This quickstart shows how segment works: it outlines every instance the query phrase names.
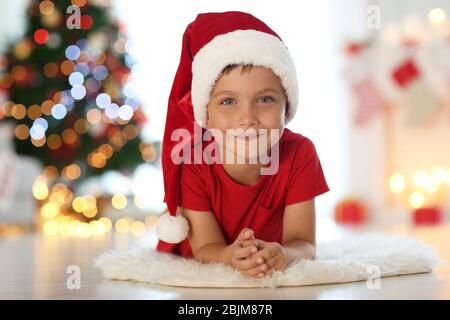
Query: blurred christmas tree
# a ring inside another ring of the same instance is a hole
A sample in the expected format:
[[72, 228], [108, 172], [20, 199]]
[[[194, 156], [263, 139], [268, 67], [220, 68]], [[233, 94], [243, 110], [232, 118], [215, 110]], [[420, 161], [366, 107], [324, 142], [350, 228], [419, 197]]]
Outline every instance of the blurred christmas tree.
[[0, 91], [4, 90], [9, 99], [0, 110], [0, 119], [13, 121], [15, 125], [15, 145], [17, 153], [30, 155], [39, 159], [45, 166], [45, 174], [62, 178], [69, 185], [108, 170], [130, 171], [143, 161], [152, 162], [156, 159], [156, 147], [142, 142], [139, 135], [146, 119], [129, 83], [133, 61], [127, 51], [127, 42], [122, 25], [113, 17], [109, 4], [104, 1], [71, 0], [41, 1], [31, 0], [28, 9], [29, 24], [23, 38], [12, 45], [5, 55], [0, 59]]

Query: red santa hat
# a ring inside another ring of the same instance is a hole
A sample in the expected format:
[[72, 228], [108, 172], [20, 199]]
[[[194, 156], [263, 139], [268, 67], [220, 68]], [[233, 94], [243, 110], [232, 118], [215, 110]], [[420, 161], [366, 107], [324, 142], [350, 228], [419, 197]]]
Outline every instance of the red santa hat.
[[180, 142], [171, 140], [172, 133], [177, 129], [185, 129], [189, 131], [193, 139], [182, 142], [189, 143], [192, 148], [197, 143], [201, 143], [201, 136], [194, 136], [194, 132], [205, 130], [206, 120], [206, 109], [209, 102], [212, 89], [216, 81], [225, 67], [231, 64], [260, 66], [270, 68], [280, 79], [287, 96], [288, 103], [287, 108], [286, 124], [293, 119], [296, 112], [298, 100], [298, 87], [295, 67], [289, 51], [278, 35], [263, 22], [250, 14], [236, 11], [217, 13], [203, 13], [198, 15], [195, 20], [188, 25], [183, 36], [180, 62], [175, 77], [169, 98], [165, 129], [162, 145], [162, 165], [164, 180], [165, 195], [164, 200], [168, 208], [168, 213], [159, 218], [156, 228], [156, 232], [159, 239], [158, 250], [163, 251], [171, 251], [170, 247], [184, 240], [188, 234], [189, 226], [185, 218], [177, 214], [179, 173], [180, 165], [173, 162], [171, 157], [174, 147]]

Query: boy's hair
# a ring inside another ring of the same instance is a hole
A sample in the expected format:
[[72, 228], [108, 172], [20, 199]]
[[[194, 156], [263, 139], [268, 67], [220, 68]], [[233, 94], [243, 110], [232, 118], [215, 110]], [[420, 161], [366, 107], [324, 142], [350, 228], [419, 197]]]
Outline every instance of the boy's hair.
[[241, 73], [242, 74], [250, 70], [254, 67], [252, 64], [230, 64], [228, 65], [222, 69], [222, 70], [219, 77], [224, 74], [229, 74], [231, 71], [240, 66], [242, 66]]

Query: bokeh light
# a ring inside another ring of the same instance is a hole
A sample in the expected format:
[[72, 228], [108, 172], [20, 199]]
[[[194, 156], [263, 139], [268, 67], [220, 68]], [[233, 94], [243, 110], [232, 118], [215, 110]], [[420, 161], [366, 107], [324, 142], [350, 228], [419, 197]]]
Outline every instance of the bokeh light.
[[[30, 132], [31, 139], [38, 140], [42, 139], [45, 135], [45, 130], [43, 126], [39, 124], [35, 124], [31, 127]], [[34, 144], [37, 146], [41, 146], [42, 145]]]
[[100, 93], [96, 98], [96, 103], [98, 107], [104, 109], [108, 107], [111, 103], [111, 97], [106, 93]]
[[89, 128], [89, 125], [86, 119], [80, 118], [82, 119], [78, 119], [75, 123], [74, 128], [77, 134], [83, 134], [87, 132]]
[[49, 34], [47, 30], [42, 28], [38, 29], [37, 29], [34, 34], [34, 39], [36, 43], [41, 45], [46, 43], [47, 42], [49, 38]]
[[54, 235], [58, 234], [58, 223], [54, 220], [49, 220], [44, 223], [43, 228], [44, 233], [48, 235]]
[[85, 211], [87, 207], [88, 202], [87, 201], [84, 197], [77, 197], [73, 199], [72, 206], [75, 211], [81, 213]]
[[144, 223], [141, 221], [134, 221], [131, 225], [131, 231], [132, 235], [136, 236], [140, 236], [144, 235], [146, 231], [146, 227]]
[[48, 0], [43, 0], [39, 5], [39, 10], [42, 15], [51, 15], [54, 11], [55, 8], [53, 2]]
[[26, 140], [29, 136], [29, 130], [27, 126], [28, 125], [23, 124], [19, 124], [21, 125], [16, 126], [15, 131], [15, 136], [20, 140]]
[[66, 107], [62, 104], [55, 104], [52, 108], [52, 115], [55, 119], [59, 120], [64, 118], [66, 116], [67, 112]]
[[122, 219], [117, 220], [115, 224], [115, 227], [117, 232], [122, 234], [127, 233], [130, 231], [130, 224], [129, 220], [125, 218], [120, 218]]
[[112, 119], [116, 119], [118, 115], [119, 110], [119, 106], [117, 104], [113, 103], [112, 103], [105, 109], [105, 113], [108, 118]]
[[121, 209], [125, 208], [127, 205], [127, 198], [122, 194], [115, 194], [112, 198], [111, 202], [113, 207], [120, 210]]
[[47, 139], [47, 143], [48, 147], [52, 150], [56, 150], [60, 148], [62, 144], [62, 140], [60, 136], [56, 134], [51, 134]]
[[41, 107], [37, 105], [32, 105], [28, 108], [27, 113], [28, 117], [33, 120], [35, 120], [40, 117], [41, 117], [42, 113], [41, 111]]
[[65, 51], [65, 55], [67, 59], [75, 61], [76, 60], [80, 57], [80, 52], [81, 52], [79, 47], [75, 45], [71, 45], [67, 47]]
[[43, 118], [38, 118], [33, 121], [33, 126], [35, 125], [39, 125], [43, 127], [45, 131], [46, 130], [48, 129], [48, 124], [47, 120], [46, 120]]
[[41, 209], [41, 215], [46, 219], [51, 219], [57, 216], [60, 212], [60, 208], [57, 203], [51, 202], [47, 202]]
[[123, 120], [129, 120], [132, 118], [133, 114], [133, 110], [131, 106], [127, 105], [124, 105], [120, 107], [118, 111], [118, 117], [122, 119]]
[[20, 65], [15, 65], [11, 70], [11, 76], [15, 81], [19, 81], [19, 82], [25, 79], [26, 75], [26, 71], [24, 67]]
[[423, 193], [419, 191], [415, 191], [411, 193], [409, 197], [409, 203], [411, 207], [415, 208], [419, 208], [423, 206], [425, 201], [425, 197]]
[[390, 189], [394, 194], [398, 194], [403, 192], [405, 187], [405, 180], [402, 174], [396, 173], [391, 176], [389, 183]]
[[73, 144], [77, 142], [78, 138], [78, 137], [74, 129], [70, 128], [68, 128], [64, 130], [62, 136], [64, 143], [69, 144]]
[[75, 67], [75, 71], [79, 72], [80, 73], [85, 77], [89, 74], [89, 68], [88, 64], [84, 63], [78, 63]]
[[436, 24], [441, 24], [445, 21], [446, 15], [445, 11], [443, 9], [439, 8], [435, 8], [429, 11], [428, 17], [431, 23]]
[[96, 66], [93, 71], [93, 77], [97, 80], [101, 81], [105, 79], [108, 75], [108, 69], [104, 66], [102, 65], [98, 65], [100, 66]]
[[87, 112], [86, 117], [88, 122], [94, 125], [99, 123], [101, 120], [101, 112], [97, 109], [92, 109]]
[[82, 85], [84, 81], [84, 77], [82, 73], [75, 71], [77, 72], [73, 72], [69, 77], [69, 82], [71, 85], [72, 86], [78, 86]]
[[85, 87], [81, 85], [76, 85], [78, 86], [74, 86], [71, 90], [71, 94], [74, 99], [79, 100], [83, 99], [86, 95], [86, 89]]
[[26, 109], [24, 105], [20, 104], [16, 104], [12, 107], [11, 112], [11, 114], [14, 118], [19, 120], [24, 118], [26, 115]]
[[45, 182], [45, 181], [40, 180], [36, 180], [33, 185], [32, 189], [33, 195], [37, 200], [43, 200], [47, 198], [49, 193], [49, 191], [46, 183]]
[[69, 76], [74, 70], [74, 64], [73, 62], [69, 60], [65, 60], [65, 61], [61, 63], [60, 69], [63, 74], [67, 76]]

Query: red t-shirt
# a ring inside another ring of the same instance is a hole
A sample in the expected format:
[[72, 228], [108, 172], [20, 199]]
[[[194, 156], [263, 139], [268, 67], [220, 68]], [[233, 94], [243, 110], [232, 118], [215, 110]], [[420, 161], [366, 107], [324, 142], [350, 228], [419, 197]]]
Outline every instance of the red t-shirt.
[[[254, 186], [243, 185], [231, 178], [220, 163], [183, 164], [181, 169], [179, 201], [178, 205], [184, 208], [199, 211], [208, 211], [214, 214], [227, 244], [231, 244], [237, 237], [243, 228], [248, 227], [254, 231], [255, 237], [270, 242], [281, 242], [284, 209], [288, 205], [309, 200], [329, 190], [313, 143], [301, 134], [295, 133], [285, 128], [279, 142], [279, 171], [273, 175], [262, 175]], [[188, 238], [180, 243], [175, 245], [159, 241], [157, 251], [170, 252], [187, 257], [193, 257]]]

